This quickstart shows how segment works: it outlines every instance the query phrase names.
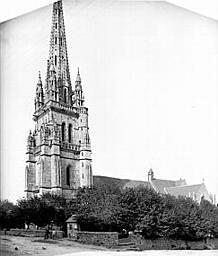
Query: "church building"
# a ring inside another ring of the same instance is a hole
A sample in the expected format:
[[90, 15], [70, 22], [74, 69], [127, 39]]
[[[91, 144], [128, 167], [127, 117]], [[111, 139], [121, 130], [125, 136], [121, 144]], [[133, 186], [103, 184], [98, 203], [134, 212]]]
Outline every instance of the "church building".
[[105, 184], [110, 184], [111, 186], [118, 187], [122, 189], [131, 188], [142, 187], [146, 187], [155, 191], [161, 195], [169, 194], [176, 197], [187, 197], [191, 198], [199, 204], [203, 198], [216, 206], [216, 196], [209, 193], [204, 182], [197, 184], [188, 185], [185, 179], [172, 180], [166, 179], [159, 179], [154, 176], [154, 172], [151, 168], [147, 174], [147, 180], [138, 180], [122, 179], [110, 177], [102, 176], [93, 176], [93, 180], [94, 186], [101, 186]]
[[58, 1], [53, 4], [52, 26], [51, 31], [49, 51], [49, 58], [47, 62], [47, 72], [44, 85], [43, 85], [40, 73], [36, 87], [35, 104], [35, 111], [33, 117], [35, 124], [34, 130], [30, 131], [27, 142], [26, 164], [25, 175], [25, 190], [27, 198], [31, 196], [48, 192], [58, 192], [71, 197], [77, 189], [84, 186], [91, 187], [93, 183], [92, 170], [91, 147], [89, 134], [88, 117], [88, 108], [85, 107], [83, 89], [79, 70], [78, 68], [74, 90], [72, 87], [69, 68], [62, 2]]

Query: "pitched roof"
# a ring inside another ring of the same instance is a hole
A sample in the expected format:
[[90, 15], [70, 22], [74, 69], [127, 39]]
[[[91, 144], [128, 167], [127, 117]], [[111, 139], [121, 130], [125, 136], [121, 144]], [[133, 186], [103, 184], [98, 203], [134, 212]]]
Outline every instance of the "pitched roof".
[[131, 180], [125, 184], [124, 187], [125, 188], [134, 188], [140, 186], [142, 186], [151, 188], [151, 186], [149, 182], [145, 181], [133, 180]]
[[152, 187], [158, 192], [163, 194], [167, 193], [165, 192], [165, 188], [186, 185], [186, 181], [184, 179], [176, 180], [177, 181], [170, 180], [154, 179], [152, 179], [151, 182]]
[[131, 180], [127, 179], [122, 179], [110, 177], [104, 176], [98, 176], [94, 175], [93, 178], [93, 185], [97, 187], [100, 186], [105, 185], [105, 184], [121, 188], [123, 188], [125, 184], [129, 182]]
[[77, 216], [74, 214], [66, 220], [67, 223], [76, 222], [77, 220]]
[[180, 196], [185, 196], [189, 197], [191, 193], [192, 195], [193, 193], [197, 194], [200, 193], [202, 189], [204, 189], [205, 186], [202, 182], [201, 184], [189, 185], [173, 187], [169, 187], [165, 189], [167, 193], [171, 194], [175, 196], [177, 196], [182, 195]]
[[151, 188], [150, 182], [137, 180], [123, 179], [116, 178], [104, 176], [93, 176], [93, 182], [94, 186], [97, 186], [107, 184], [117, 187], [122, 188], [132, 188], [140, 186], [143, 186]]

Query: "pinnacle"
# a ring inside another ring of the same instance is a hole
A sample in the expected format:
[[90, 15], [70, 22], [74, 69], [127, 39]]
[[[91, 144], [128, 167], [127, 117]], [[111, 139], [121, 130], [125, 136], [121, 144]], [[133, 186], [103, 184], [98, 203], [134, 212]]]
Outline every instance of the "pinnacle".
[[39, 70], [38, 83], [36, 83], [41, 85], [42, 84], [41, 75], [40, 71]]
[[50, 70], [51, 72], [55, 72], [55, 70], [53, 62], [52, 62], [50, 66]]
[[81, 79], [79, 71], [79, 66], [78, 68], [77, 77], [76, 78], [76, 82], [81, 82]]

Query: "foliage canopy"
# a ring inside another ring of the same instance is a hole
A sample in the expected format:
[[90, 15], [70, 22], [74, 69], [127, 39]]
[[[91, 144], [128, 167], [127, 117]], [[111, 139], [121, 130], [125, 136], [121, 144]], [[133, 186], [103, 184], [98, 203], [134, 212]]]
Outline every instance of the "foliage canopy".
[[120, 231], [124, 229], [131, 231], [138, 230], [146, 238], [166, 237], [186, 239], [200, 239], [210, 232], [218, 238], [218, 208], [207, 201], [202, 199], [200, 205], [189, 198], [181, 197], [177, 198], [170, 195], [161, 195], [148, 188], [144, 187], [122, 189], [109, 185], [103, 185], [98, 187], [88, 188], [80, 188], [75, 197], [68, 199], [61, 195], [53, 194], [44, 194], [38, 197], [33, 197], [29, 199], [24, 199], [18, 200], [16, 206], [6, 200], [1, 201], [0, 218], [1, 228], [21, 227], [25, 223], [29, 224], [32, 222], [39, 226], [44, 226], [52, 221], [58, 225], [64, 227], [66, 219], [70, 217], [72, 214], [76, 214], [82, 230], [91, 231]]

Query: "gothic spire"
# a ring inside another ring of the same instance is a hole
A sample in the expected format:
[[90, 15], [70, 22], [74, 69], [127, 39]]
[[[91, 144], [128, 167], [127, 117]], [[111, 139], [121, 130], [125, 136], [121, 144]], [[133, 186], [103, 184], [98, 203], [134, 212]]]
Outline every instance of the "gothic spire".
[[[58, 101], [63, 101], [68, 104], [71, 104], [70, 98], [72, 93], [70, 74], [69, 69], [67, 49], [65, 30], [62, 4], [61, 0], [54, 3], [53, 4], [52, 24], [51, 31], [50, 42], [49, 53], [49, 57], [47, 65], [46, 92], [47, 90], [47, 101], [50, 100], [49, 95], [50, 95], [49, 90], [50, 90], [49, 81], [51, 73], [55, 73], [56, 77], [58, 91], [59, 97]], [[66, 90], [67, 92], [67, 101], [66, 98]]]

